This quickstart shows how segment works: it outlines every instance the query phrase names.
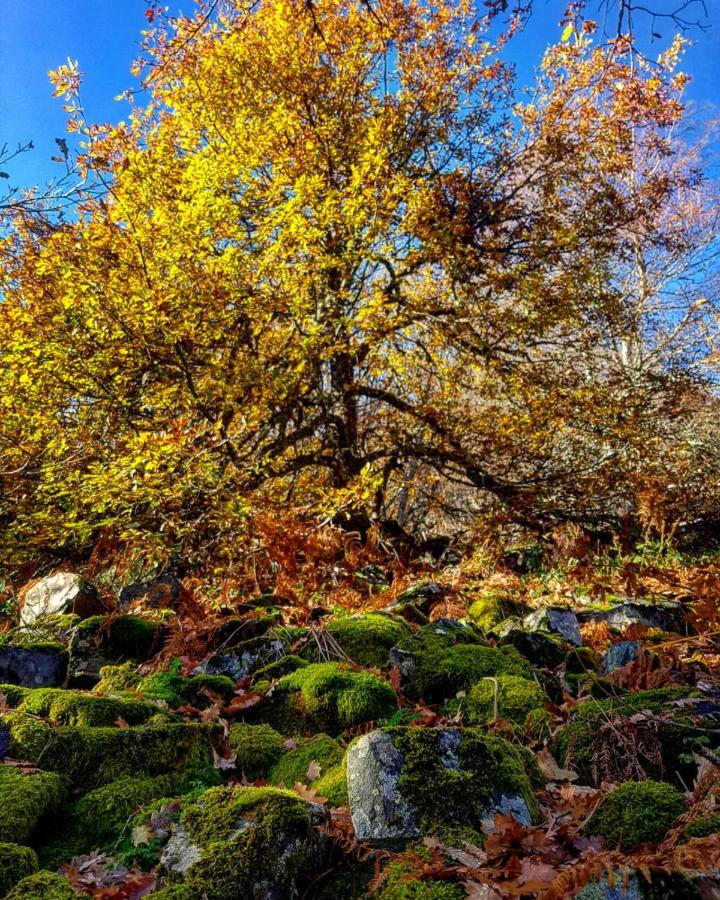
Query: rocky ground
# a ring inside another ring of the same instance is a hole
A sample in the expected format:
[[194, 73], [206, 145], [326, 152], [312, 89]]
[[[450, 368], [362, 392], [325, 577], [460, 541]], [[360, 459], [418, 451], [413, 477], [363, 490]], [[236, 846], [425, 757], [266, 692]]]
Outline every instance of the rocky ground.
[[0, 639], [0, 898], [144, 897], [189, 900], [380, 897], [384, 900], [525, 897], [627, 900], [644, 897], [720, 897], [720, 693], [718, 632], [710, 627], [713, 602], [636, 590], [632, 597], [582, 593], [531, 599], [497, 581], [459, 594], [442, 575], [384, 596], [383, 570], [370, 566], [356, 576], [367, 584], [374, 611], [355, 614], [315, 606], [300, 624], [282, 597], [263, 595], [207, 617], [172, 574], [124, 587], [112, 609], [82, 577], [65, 572], [39, 580], [23, 591], [21, 608]]

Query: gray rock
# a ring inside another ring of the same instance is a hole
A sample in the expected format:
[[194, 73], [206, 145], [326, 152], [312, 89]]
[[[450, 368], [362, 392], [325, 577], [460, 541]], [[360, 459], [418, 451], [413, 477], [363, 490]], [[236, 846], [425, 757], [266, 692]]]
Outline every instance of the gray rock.
[[571, 610], [553, 607], [544, 607], [527, 615], [523, 620], [524, 629], [532, 632], [543, 631], [557, 634], [567, 641], [577, 646], [581, 646], [582, 642], [577, 615]]
[[402, 754], [395, 748], [391, 736], [384, 732], [376, 731], [362, 737], [349, 748], [347, 756], [347, 778], [348, 794], [354, 828], [358, 839], [378, 841], [416, 837], [420, 834], [417, 811], [402, 797], [398, 785], [402, 770], [403, 760]]
[[99, 614], [104, 610], [95, 588], [87, 582], [79, 575], [67, 572], [61, 572], [44, 578], [25, 591], [20, 613], [20, 624], [24, 627], [31, 627], [38, 619], [55, 614], [74, 613], [84, 618]]
[[286, 642], [278, 638], [258, 638], [249, 640], [231, 648], [218, 652], [198, 667], [196, 672], [213, 675], [226, 675], [237, 681], [244, 679], [259, 669], [283, 658], [288, 653], [288, 646]]
[[417, 585], [407, 589], [397, 596], [393, 602], [386, 608], [389, 610], [398, 610], [410, 605], [424, 613], [429, 612], [433, 605], [442, 599], [445, 593], [445, 589], [439, 584], [432, 582], [430, 583]]
[[581, 611], [578, 615], [579, 621], [584, 622], [596, 621], [606, 622], [615, 630], [622, 630], [631, 625], [636, 624], [650, 628], [657, 628], [665, 631], [677, 633], [687, 633], [687, 627], [684, 622], [684, 613], [682, 605], [678, 603], [664, 602], [656, 604], [630, 600], [610, 606], [606, 609]]
[[608, 674], [616, 669], [624, 667], [634, 661], [638, 657], [639, 646], [636, 641], [625, 641], [611, 645], [602, 657], [601, 666], [601, 674]]
[[[412, 801], [404, 794], [402, 785], [427, 783], [428, 795], [434, 790], [433, 781], [441, 778], [443, 769], [458, 772], [458, 783], [462, 788], [446, 798], [447, 806], [439, 815], [450, 824], [492, 829], [495, 813], [511, 814], [522, 824], [531, 825], [531, 812], [519, 791], [524, 789], [519, 781], [508, 782], [502, 762], [503, 753], [515, 754], [509, 744], [505, 752], [495, 743], [486, 744], [490, 739], [477, 729], [417, 729], [395, 728], [375, 731], [362, 737], [350, 746], [347, 753], [347, 780], [349, 803], [353, 823], [358, 840], [376, 843], [389, 843], [415, 838], [422, 834], [422, 821], [430, 809], [433, 817], [438, 815], [436, 803], [431, 798], [425, 810], [421, 794], [414, 792]], [[406, 760], [403, 750], [409, 738], [417, 750]], [[488, 792], [488, 780], [492, 782], [495, 774], [498, 783]], [[491, 768], [497, 760], [498, 767], [495, 773]]]
[[643, 894], [636, 876], [631, 876], [628, 880], [627, 888], [623, 887], [623, 875], [619, 872], [612, 888], [606, 876], [598, 882], [591, 883], [575, 895], [575, 900], [642, 900]]
[[375, 565], [366, 565], [356, 571], [354, 576], [357, 581], [368, 585], [380, 587], [386, 587], [392, 583], [393, 576], [391, 571], [386, 570], [379, 566]]
[[194, 864], [202, 859], [202, 851], [198, 845], [192, 842], [184, 828], [180, 824], [176, 824], [173, 829], [172, 834], [160, 857], [160, 867], [164, 872], [173, 877], [182, 877]]
[[0, 683], [14, 684], [26, 687], [57, 687], [63, 684], [67, 675], [68, 655], [64, 650], [47, 647], [21, 647], [5, 646], [0, 648]]

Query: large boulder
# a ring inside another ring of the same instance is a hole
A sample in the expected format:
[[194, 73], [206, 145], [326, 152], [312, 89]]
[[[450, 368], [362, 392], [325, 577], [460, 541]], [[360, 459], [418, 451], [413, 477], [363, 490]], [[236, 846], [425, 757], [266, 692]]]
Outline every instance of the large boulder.
[[33, 626], [38, 620], [50, 615], [75, 613], [84, 619], [101, 613], [103, 609], [97, 590], [80, 575], [68, 572], [59, 572], [44, 578], [24, 590], [21, 594], [20, 624], [25, 627]]
[[272, 788], [236, 787], [210, 789], [184, 811], [161, 857], [161, 871], [170, 884], [181, 881], [191, 896], [214, 898], [241, 897], [251, 900], [292, 900], [300, 895], [301, 889], [324, 864], [327, 851], [327, 839], [318, 826], [325, 823], [325, 813], [321, 807], [307, 803], [292, 793]]
[[480, 729], [391, 727], [364, 735], [351, 745], [347, 753], [347, 786], [353, 824], [359, 840], [383, 843], [412, 839], [424, 834], [440, 833], [451, 827], [491, 828], [495, 812], [508, 813], [527, 826], [537, 819], [537, 807], [532, 788], [540, 776], [531, 755], [496, 736], [483, 733]]

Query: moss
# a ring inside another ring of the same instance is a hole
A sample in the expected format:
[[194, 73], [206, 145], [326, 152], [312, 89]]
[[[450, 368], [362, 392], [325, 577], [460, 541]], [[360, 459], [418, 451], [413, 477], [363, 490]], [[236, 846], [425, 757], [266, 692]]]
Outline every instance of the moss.
[[[573, 719], [558, 732], [553, 745], [553, 751], [562, 765], [574, 769], [585, 783], [593, 783], [593, 760], [598, 744], [598, 729], [600, 725], [616, 717], [627, 717], [644, 710], [655, 713], [673, 714], [680, 724], [684, 721], [682, 717], [688, 715], [688, 708], [667, 706], [674, 701], [698, 695], [697, 693], [683, 687], [667, 687], [627, 694], [602, 700], [592, 700], [578, 705], [574, 712]], [[673, 770], [677, 767], [677, 757], [682, 750], [688, 733], [684, 728], [668, 725], [660, 734], [663, 750], [663, 757]], [[649, 770], [651, 775], [662, 775], [661, 771], [651, 766]]]
[[0, 843], [0, 896], [4, 897], [19, 881], [36, 873], [39, 867], [37, 856], [31, 848], [12, 843]]
[[486, 592], [471, 604], [468, 610], [468, 615], [483, 632], [490, 632], [508, 618], [524, 614], [522, 605], [492, 592]]
[[294, 654], [288, 654], [281, 659], [261, 667], [254, 672], [254, 684], [266, 681], [271, 682], [295, 671], [298, 669], [308, 665], [307, 661], [299, 656]]
[[64, 783], [59, 775], [49, 772], [40, 772], [24, 775], [19, 768], [0, 764], [0, 841], [25, 843], [29, 842], [42, 820], [51, 816], [57, 811], [65, 795]]
[[263, 710], [264, 717], [284, 734], [299, 734], [309, 730], [335, 734], [359, 724], [386, 718], [397, 708], [396, 696], [387, 682], [370, 673], [359, 672], [337, 663], [319, 663], [309, 665], [281, 679], [275, 686], [270, 706]]
[[183, 884], [169, 886], [153, 892], [148, 895], [149, 900], [178, 900], [197, 900], [197, 896], [193, 889]]
[[379, 613], [370, 613], [362, 615], [337, 617], [326, 626], [327, 633], [335, 640], [345, 655], [354, 662], [362, 666], [384, 668], [388, 666], [390, 649], [410, 634], [409, 628], [403, 620]]
[[0, 694], [4, 697], [5, 703], [8, 706], [13, 708], [18, 706], [23, 700], [29, 691], [29, 688], [8, 684], [0, 684]]
[[685, 827], [684, 831], [685, 837], [694, 838], [706, 837], [720, 833], [720, 814], [715, 814], [709, 816], [698, 818]]
[[257, 724], [237, 723], [230, 727], [229, 742], [232, 749], [237, 755], [236, 768], [250, 781], [266, 778], [272, 766], [276, 764], [285, 751], [283, 736], [269, 725], [265, 724]]
[[105, 666], [100, 669], [100, 680], [93, 690], [99, 694], [107, 693], [120, 693], [128, 691], [134, 691], [137, 687], [142, 679], [136, 672], [136, 667], [130, 660], [122, 665], [114, 666]]
[[310, 875], [322, 858], [313, 859], [317, 841], [308, 805], [292, 793], [272, 788], [211, 788], [202, 798], [183, 813], [181, 821], [191, 840], [199, 844], [204, 856], [187, 871], [185, 878], [186, 887], [196, 890], [195, 896], [216, 900], [229, 897], [274, 896], [288, 896], [302, 875]]
[[369, 860], [361, 863], [344, 859], [341, 863], [341, 867], [322, 879], [316, 886], [317, 890], [316, 900], [337, 900], [341, 898], [345, 900], [365, 900], [368, 896], [368, 887], [375, 874], [374, 865]]
[[132, 691], [136, 696], [163, 702], [174, 708], [187, 705], [203, 708], [209, 706], [212, 700], [207, 693], [218, 695], [227, 703], [235, 692], [235, 684], [229, 677], [218, 675], [200, 675], [188, 677], [180, 674], [181, 664], [179, 660], [174, 660], [167, 671], [144, 677], [138, 676], [132, 663], [126, 663], [121, 666], [107, 666], [100, 670], [101, 680], [95, 688], [95, 693], [119, 693]]
[[75, 614], [55, 614], [39, 618], [30, 627], [18, 627], [0, 635], [0, 646], [10, 646], [32, 648], [45, 645], [49, 645], [63, 649], [64, 645], [69, 639], [73, 629], [80, 621], [80, 617]]
[[110, 842], [116, 842], [129, 821], [138, 810], [152, 801], [174, 792], [178, 785], [178, 779], [171, 776], [141, 777], [127, 776], [91, 791], [74, 804], [71, 815], [73, 831], [86, 842], [87, 849], [99, 848]]
[[318, 780], [313, 783], [313, 788], [319, 796], [325, 797], [331, 807], [347, 807], [349, 804], [348, 795], [346, 766], [344, 760], [343, 762], [327, 770]]
[[496, 648], [469, 641], [455, 642], [455, 635], [440, 635], [431, 630], [422, 629], [418, 634], [399, 644], [399, 649], [406, 652], [412, 660], [409, 666], [410, 672], [406, 693], [409, 698], [415, 700], [423, 699], [427, 702], [441, 702], [456, 695], [460, 691], [466, 690], [485, 677], [501, 675], [513, 675], [532, 679], [532, 668], [514, 647]]
[[494, 721], [496, 701], [498, 717], [518, 725], [524, 725], [530, 712], [544, 709], [545, 693], [535, 681], [511, 675], [500, 675], [495, 678], [487, 678], [472, 686], [466, 697], [461, 703], [465, 724], [474, 725], [488, 724]]
[[111, 782], [127, 775], [155, 775], [175, 773], [188, 780], [215, 785], [220, 778], [213, 766], [210, 742], [213, 726], [193, 723], [149, 724], [138, 727], [118, 728], [106, 727], [54, 726], [19, 712], [13, 712], [4, 718], [10, 729], [12, 754], [18, 758], [27, 759], [36, 764], [40, 760], [44, 768], [65, 775], [73, 784], [90, 788]]
[[383, 886], [378, 895], [379, 900], [462, 900], [466, 895], [464, 890], [457, 884], [444, 880], [437, 879], [429, 880], [421, 880], [417, 877], [418, 873], [416, 868], [400, 862], [390, 863], [384, 873], [385, 879]]
[[398, 784], [400, 792], [418, 812], [421, 830], [425, 833], [444, 833], [449, 827], [468, 826], [479, 830], [488, 811], [502, 797], [521, 797], [525, 802], [533, 820], [537, 820], [539, 810], [532, 786], [541, 782], [541, 775], [531, 754], [495, 735], [486, 734], [477, 728], [439, 730], [407, 727], [387, 728], [395, 746], [403, 756], [402, 772]]
[[626, 849], [648, 842], [659, 842], [664, 838], [675, 818], [682, 813], [685, 806], [683, 795], [676, 789], [667, 783], [651, 781], [625, 783], [612, 790], [599, 805], [586, 827], [587, 834], [603, 836], [610, 847], [620, 846]]
[[76, 900], [80, 896], [90, 896], [84, 893], [79, 894], [74, 891], [67, 880], [61, 876], [48, 871], [42, 871], [21, 880], [7, 895], [6, 900]]
[[162, 629], [157, 622], [148, 620], [133, 616], [126, 616], [113, 621], [110, 628], [110, 641], [112, 648], [116, 650], [123, 656], [143, 660], [148, 658], [156, 647]]
[[140, 725], [148, 721], [157, 711], [154, 706], [137, 701], [100, 697], [91, 694], [54, 688], [42, 688], [28, 691], [19, 707], [19, 711], [47, 719], [54, 724], [92, 726], [115, 725], [120, 718], [130, 725]]
[[268, 780], [273, 784], [291, 788], [296, 782], [308, 784], [315, 780], [308, 777], [308, 769], [312, 763], [318, 764], [322, 773], [339, 764], [342, 760], [344, 754], [338, 743], [326, 734], [319, 734], [312, 737], [299, 740], [297, 746], [286, 751], [270, 771]]

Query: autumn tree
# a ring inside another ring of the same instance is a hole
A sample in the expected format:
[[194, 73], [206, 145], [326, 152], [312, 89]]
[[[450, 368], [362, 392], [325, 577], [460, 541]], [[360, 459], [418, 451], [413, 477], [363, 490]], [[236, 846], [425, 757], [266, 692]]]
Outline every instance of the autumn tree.
[[578, 459], [556, 466], [558, 444], [576, 429], [573, 417], [583, 410], [606, 429], [613, 410], [593, 402], [570, 360], [593, 352], [604, 323], [618, 319], [623, 302], [615, 265], [629, 229], [668, 202], [675, 180], [651, 171], [635, 192], [619, 187], [638, 144], [661, 146], [682, 113], [674, 67], [681, 48], [677, 44], [652, 68], [636, 66], [631, 41], [593, 42], [593, 26], [576, 18], [548, 57], [534, 101], [519, 104], [504, 56], [511, 32], [494, 38], [491, 18], [479, 18], [474, 3], [391, 2], [370, 10], [361, 0], [266, 0], [248, 7], [228, 1], [157, 28], [145, 80], [150, 99], [116, 127], [85, 122], [77, 67], [63, 66], [52, 77], [85, 144], [77, 165], [105, 186], [80, 198], [76, 221], [39, 228], [19, 214], [3, 245], [0, 337], [4, 514], [16, 546], [83, 545], [101, 528], [158, 534], [165, 541], [229, 541], [257, 505], [291, 503], [326, 512], [389, 504], [410, 464], [493, 497], [521, 517], [541, 513], [560, 481], [577, 480]]

